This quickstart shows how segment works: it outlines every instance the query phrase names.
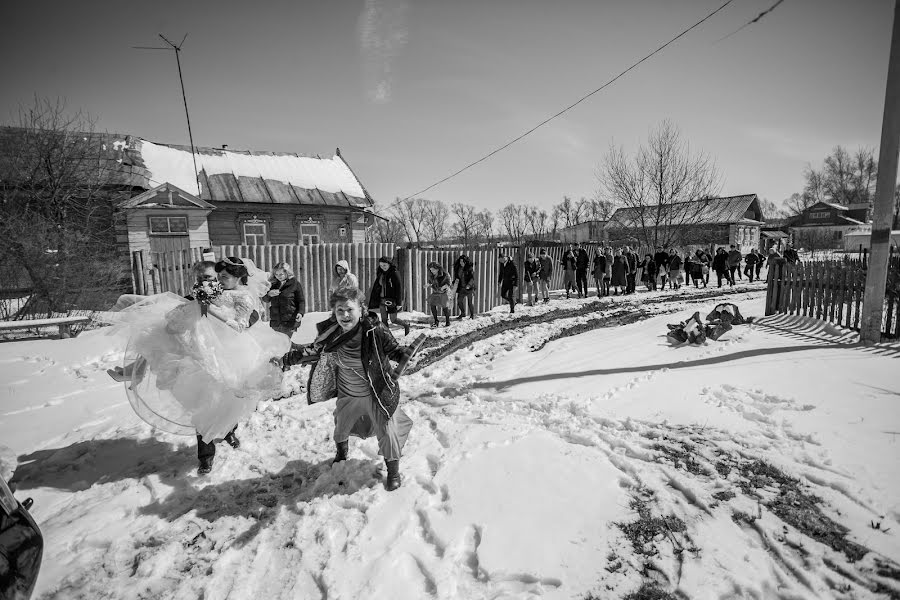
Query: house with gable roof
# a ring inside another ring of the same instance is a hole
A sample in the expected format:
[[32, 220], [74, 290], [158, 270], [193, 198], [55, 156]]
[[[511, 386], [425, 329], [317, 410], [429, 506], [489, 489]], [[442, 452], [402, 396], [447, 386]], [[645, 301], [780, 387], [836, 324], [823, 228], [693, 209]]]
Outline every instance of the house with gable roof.
[[[279, 152], [237, 151], [224, 148], [196, 147], [193, 154], [190, 147], [157, 143], [127, 135], [120, 143], [121, 164], [138, 196], [120, 204], [119, 209], [129, 215], [124, 220], [127, 228], [118, 235], [128, 237], [130, 249], [174, 250], [205, 245], [319, 244], [325, 242], [365, 242], [366, 229], [374, 223], [373, 201], [338, 149], [331, 158]], [[148, 244], [137, 246], [132, 242], [147, 237]], [[171, 200], [159, 202], [161, 195]]]
[[659, 245], [665, 246], [684, 247], [690, 246], [712, 248], [736, 245], [743, 254], [760, 245], [760, 230], [765, 220], [756, 193], [736, 196], [711, 198], [659, 206], [655, 205], [619, 208], [611, 216], [605, 228], [610, 243], [637, 245], [647, 248]]
[[795, 246], [812, 250], [833, 249], [840, 249], [845, 247], [844, 238], [848, 233], [863, 230], [869, 227], [871, 206], [867, 203], [844, 205], [821, 201], [809, 206], [791, 220], [790, 231]]

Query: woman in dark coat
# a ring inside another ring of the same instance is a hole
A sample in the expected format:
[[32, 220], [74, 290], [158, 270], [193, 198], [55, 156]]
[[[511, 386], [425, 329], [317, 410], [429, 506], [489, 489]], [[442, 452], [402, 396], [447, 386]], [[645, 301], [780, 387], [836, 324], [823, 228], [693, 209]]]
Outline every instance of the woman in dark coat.
[[336, 444], [335, 463], [347, 460], [350, 435], [364, 439], [375, 436], [378, 440], [379, 452], [384, 458], [387, 470], [385, 489], [392, 491], [400, 487], [399, 460], [413, 422], [399, 406], [400, 388], [396, 373], [390, 361], [401, 362], [411, 355], [411, 349], [399, 345], [387, 327], [366, 315], [361, 291], [354, 288], [343, 288], [332, 293], [330, 300], [333, 318], [317, 324], [319, 335], [313, 344], [292, 350], [282, 357], [283, 366], [288, 366], [305, 362], [316, 362], [310, 372], [307, 393], [310, 404], [338, 397], [334, 413], [335, 428], [333, 438]]
[[614, 294], [617, 295], [621, 292], [623, 292], [627, 284], [627, 272], [628, 268], [626, 259], [621, 250], [617, 250], [612, 265], [612, 278], [610, 284], [611, 288], [615, 288]]
[[724, 249], [720, 247], [716, 251], [712, 264], [713, 269], [716, 273], [718, 282], [718, 287], [722, 288], [722, 279], [725, 278], [729, 285], [733, 286], [734, 283], [730, 276], [728, 261], [728, 256]]
[[592, 270], [598, 297], [602, 296], [609, 291], [605, 290], [604, 279], [607, 268], [607, 260], [600, 247], [595, 248], [595, 255], [593, 259]]
[[302, 287], [295, 278], [290, 263], [282, 262], [276, 264], [273, 270], [273, 281], [269, 290], [261, 300], [269, 304], [269, 321], [271, 328], [290, 337], [300, 325], [302, 318], [305, 313], [305, 298]]
[[379, 259], [378, 267], [370, 293], [369, 302], [369, 312], [379, 311], [382, 323], [389, 327], [389, 321], [404, 328], [404, 335], [408, 335], [410, 330], [409, 323], [400, 319], [397, 314], [402, 304], [402, 284], [394, 263], [390, 258], [384, 256]]
[[644, 282], [647, 287], [648, 291], [654, 291], [657, 289], [656, 282], [658, 271], [656, 264], [651, 254], [647, 253], [641, 263], [643, 276], [642, 277]]
[[459, 310], [459, 315], [456, 320], [460, 320], [466, 316], [466, 308], [471, 319], [475, 319], [474, 298], [476, 287], [476, 282], [474, 268], [472, 261], [467, 255], [462, 254], [453, 265], [453, 282], [456, 286], [457, 305]]

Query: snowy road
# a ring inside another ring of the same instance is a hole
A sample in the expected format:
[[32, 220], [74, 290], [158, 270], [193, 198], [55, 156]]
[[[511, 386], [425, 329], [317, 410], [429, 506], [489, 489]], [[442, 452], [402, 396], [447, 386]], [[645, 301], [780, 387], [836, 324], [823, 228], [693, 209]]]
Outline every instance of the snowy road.
[[[197, 478], [194, 445], [186, 438], [157, 435], [132, 415], [120, 387], [111, 385], [103, 372], [119, 358], [114, 341], [98, 332], [72, 340], [0, 344], [0, 374], [3, 378], [0, 437], [19, 454], [20, 496], [31, 495], [48, 544], [38, 598], [585, 598], [620, 598], [651, 582], [694, 598], [876, 598], [898, 593], [900, 490], [896, 477], [900, 348], [860, 348], [853, 335], [811, 320], [777, 317], [737, 328], [706, 346], [672, 348], [664, 341], [665, 325], [716, 304], [658, 304], [654, 311], [679, 310], [625, 326], [605, 328], [532, 347], [591, 315], [537, 323], [478, 341], [404, 379], [405, 409], [416, 422], [402, 459], [403, 488], [387, 494], [374, 474], [380, 463], [375, 440], [351, 440], [350, 460], [332, 468], [331, 404], [307, 406], [303, 397], [267, 402], [238, 431], [244, 445], [237, 451], [221, 445], [212, 475]], [[509, 318], [500, 314], [429, 333], [443, 337]], [[734, 296], [746, 315], [762, 314], [762, 292]], [[616, 297], [606, 312], [633, 301]]]

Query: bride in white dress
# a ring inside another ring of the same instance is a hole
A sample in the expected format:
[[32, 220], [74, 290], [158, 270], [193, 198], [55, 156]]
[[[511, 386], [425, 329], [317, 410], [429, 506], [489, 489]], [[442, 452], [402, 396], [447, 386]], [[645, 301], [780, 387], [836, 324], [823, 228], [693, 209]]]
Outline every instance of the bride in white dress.
[[253, 314], [260, 311], [260, 295], [268, 289], [267, 276], [248, 259], [224, 258], [214, 265], [222, 291], [204, 303], [169, 293], [159, 294], [142, 299], [114, 314], [111, 320], [121, 325], [113, 329], [119, 333], [124, 326], [129, 339], [124, 371], [128, 373], [127, 391], [131, 404], [142, 419], [165, 431], [188, 435], [196, 433], [207, 443], [226, 436], [237, 423], [251, 414], [259, 400], [277, 394], [280, 388], [281, 370], [269, 361], [288, 352], [290, 340], [268, 327], [251, 327]]

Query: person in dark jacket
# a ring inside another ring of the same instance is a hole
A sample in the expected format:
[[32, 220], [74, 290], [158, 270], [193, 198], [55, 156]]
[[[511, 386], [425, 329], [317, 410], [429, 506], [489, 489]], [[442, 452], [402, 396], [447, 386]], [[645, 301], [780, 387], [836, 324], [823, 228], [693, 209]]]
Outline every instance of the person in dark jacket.
[[576, 286], [579, 298], [583, 297], [587, 297], [587, 291], [588, 287], [587, 280], [587, 272], [590, 265], [590, 259], [587, 252], [581, 243], [576, 243]]
[[471, 260], [467, 255], [463, 254], [458, 258], [453, 267], [453, 283], [456, 287], [457, 306], [460, 313], [456, 320], [462, 320], [466, 315], [466, 307], [471, 320], [476, 318], [474, 303], [475, 290], [477, 285], [475, 275], [474, 266]]
[[613, 295], [619, 295], [620, 291], [623, 295], [627, 282], [627, 272], [628, 268], [626, 260], [621, 249], [617, 250], [613, 260], [612, 269], [612, 275], [610, 287], [614, 289]]
[[786, 244], [783, 254], [783, 258], [790, 264], [795, 264], [800, 262], [799, 255], [795, 248], [790, 244]]
[[735, 282], [735, 275], [742, 279], [740, 268], [742, 257], [741, 253], [733, 243], [727, 253], [729, 274], [732, 283]]
[[533, 252], [529, 251], [527, 254], [523, 270], [523, 278], [525, 289], [528, 295], [528, 306], [534, 306], [535, 300], [539, 300], [538, 293], [538, 287], [540, 279], [540, 274], [542, 269], [541, 264]]
[[743, 272], [751, 283], [754, 281], [754, 276], [757, 272], [757, 266], [759, 259], [754, 248], [744, 257], [745, 267]]
[[628, 267], [626, 275], [626, 288], [625, 293], [628, 294], [636, 292], [636, 285], [637, 271], [640, 260], [638, 256], [631, 248], [626, 246], [623, 255], [627, 263]]
[[563, 255], [560, 261], [564, 272], [563, 282], [566, 293], [566, 297], [570, 299], [570, 292], [576, 290], [576, 274], [577, 256], [574, 247], [571, 243], [568, 249]]
[[653, 258], [657, 266], [658, 287], [661, 291], [665, 289], [666, 282], [668, 275], [668, 262], [669, 258], [668, 253], [664, 250], [662, 246], [658, 246]]
[[712, 262], [712, 267], [717, 276], [718, 286], [720, 289], [722, 286], [722, 280], [723, 276], [730, 286], [734, 286], [734, 282], [731, 278], [728, 263], [728, 256], [724, 249], [720, 247], [717, 250]]
[[765, 257], [763, 255], [758, 249], [754, 248], [753, 251], [756, 254], [757, 260], [755, 268], [756, 279], [759, 280], [760, 278], [760, 273], [762, 268], [765, 261]]
[[382, 323], [389, 327], [389, 320], [395, 324], [403, 327], [404, 335], [408, 335], [410, 330], [409, 323], [399, 318], [398, 313], [402, 305], [402, 284], [396, 266], [391, 258], [384, 256], [379, 259], [378, 267], [370, 293], [369, 302], [369, 312], [379, 311]]
[[500, 287], [500, 294], [502, 299], [510, 304], [510, 313], [514, 313], [514, 310], [516, 301], [515, 292], [518, 285], [518, 273], [515, 265], [508, 255], [500, 255], [500, 267], [498, 277], [498, 283]]
[[309, 361], [311, 353], [318, 358], [310, 372], [307, 388], [308, 402], [311, 404], [337, 398], [334, 416], [335, 427], [333, 437], [337, 448], [333, 464], [346, 460], [348, 456], [350, 435], [365, 439], [375, 436], [378, 440], [379, 454], [383, 456], [387, 471], [384, 487], [390, 492], [402, 486], [398, 463], [413, 422], [400, 406], [400, 387], [396, 372], [390, 361], [401, 362], [412, 354], [411, 348], [399, 345], [385, 325], [366, 316], [362, 292], [353, 288], [341, 288], [332, 293], [330, 301], [334, 318], [317, 324], [319, 336], [313, 344], [292, 350], [281, 358], [284, 367]]
[[273, 281], [269, 290], [266, 295], [262, 297], [262, 301], [269, 304], [269, 322], [272, 329], [291, 337], [299, 326], [306, 311], [305, 298], [302, 287], [295, 277], [290, 264], [286, 262], [280, 262], [275, 265], [273, 271]]
[[541, 249], [539, 257], [539, 261], [541, 265], [539, 284], [539, 288], [543, 298], [544, 303], [549, 303], [549, 288], [553, 270], [553, 261], [549, 256], [546, 249]]
[[642, 280], [645, 284], [648, 291], [656, 291], [657, 266], [651, 254], [647, 253], [641, 263], [642, 275]]
[[603, 296], [605, 288], [604, 284], [604, 280], [607, 268], [607, 260], [600, 247], [598, 246], [595, 250], [592, 267], [592, 272], [596, 287], [598, 297]]

